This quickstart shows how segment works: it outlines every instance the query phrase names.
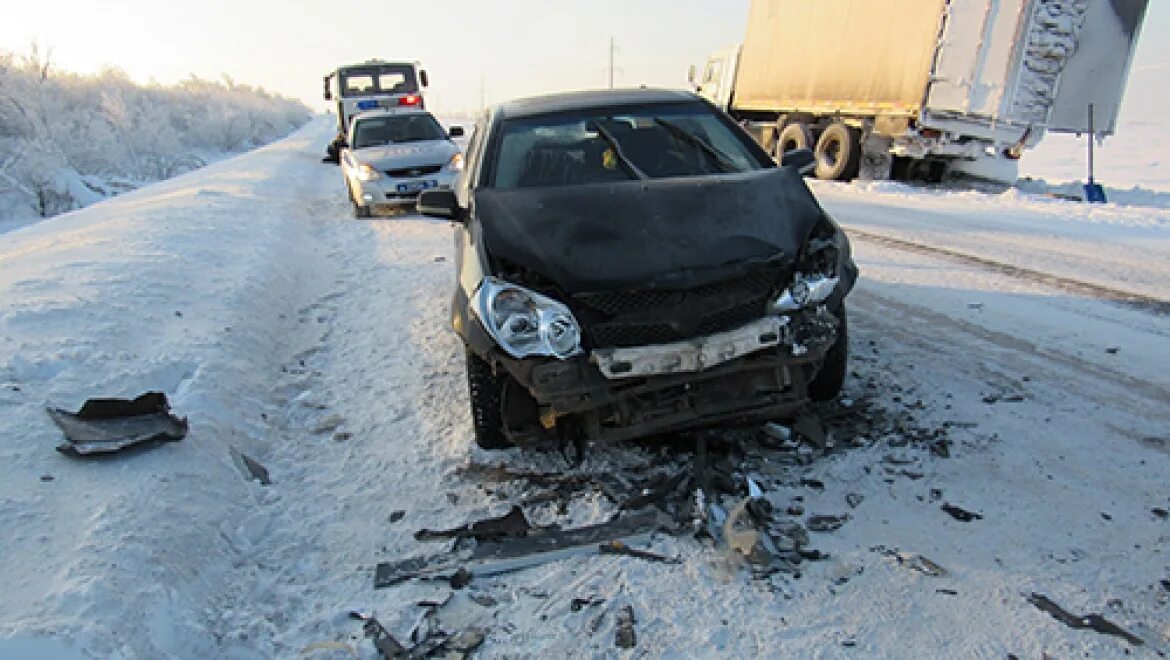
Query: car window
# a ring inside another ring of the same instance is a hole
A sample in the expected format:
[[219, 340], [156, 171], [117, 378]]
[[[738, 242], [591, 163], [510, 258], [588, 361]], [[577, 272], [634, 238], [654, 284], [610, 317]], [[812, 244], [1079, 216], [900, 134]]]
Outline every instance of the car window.
[[369, 117], [360, 117], [356, 119], [352, 130], [353, 136], [351, 142], [353, 148], [357, 149], [386, 144], [446, 139], [446, 134], [436, 120], [428, 113], [410, 113], [410, 114]]
[[492, 186], [499, 188], [522, 188], [634, 180], [642, 175], [651, 178], [720, 174], [753, 170], [763, 166], [734, 131], [704, 103], [650, 105], [637, 108], [618, 108], [514, 119], [505, 122], [496, 154]]
[[341, 71], [339, 82], [342, 96], [353, 96], [380, 93], [397, 94], [418, 92], [418, 84], [414, 67], [408, 64], [379, 64], [359, 67], [351, 67]]

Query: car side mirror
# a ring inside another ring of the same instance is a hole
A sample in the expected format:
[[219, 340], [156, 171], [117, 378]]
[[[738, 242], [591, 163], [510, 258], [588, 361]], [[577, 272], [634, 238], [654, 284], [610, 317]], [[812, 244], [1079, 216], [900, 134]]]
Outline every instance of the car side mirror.
[[416, 206], [417, 212], [423, 215], [447, 219], [457, 219], [461, 210], [454, 191], [450, 189], [435, 189], [422, 192], [417, 199]]
[[429, 80], [427, 72], [424, 70], [420, 70], [419, 74], [420, 82], [423, 87], [429, 87]]
[[462, 126], [451, 126], [448, 131], [449, 137], [461, 137], [465, 135], [464, 130]]
[[782, 154], [780, 162], [781, 166], [794, 168], [802, 174], [808, 174], [815, 168], [816, 160], [812, 151], [807, 148], [800, 148], [787, 151]]
[[689, 66], [687, 78], [689, 84], [694, 85], [696, 77], [696, 68], [693, 64]]

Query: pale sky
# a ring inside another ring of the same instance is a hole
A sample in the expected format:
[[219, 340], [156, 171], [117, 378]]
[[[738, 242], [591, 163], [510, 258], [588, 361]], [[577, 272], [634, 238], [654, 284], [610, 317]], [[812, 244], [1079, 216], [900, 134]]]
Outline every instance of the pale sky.
[[[429, 107], [442, 113], [479, 108], [482, 79], [488, 103], [549, 91], [606, 86], [610, 37], [616, 41], [615, 84], [683, 87], [688, 64], [701, 64], [709, 52], [742, 41], [749, 0], [433, 0], [348, 3], [322, 0], [42, 0], [4, 0], [0, 8], [0, 50], [26, 54], [34, 41], [51, 51], [58, 68], [91, 74], [105, 65], [117, 66], [138, 82], [173, 83], [192, 74], [213, 79], [225, 73], [240, 81], [301, 99], [320, 112], [327, 107], [321, 96], [321, 77], [335, 66], [373, 58], [420, 60], [431, 76]], [[1133, 67], [1170, 66], [1170, 0], [1151, 0]]]

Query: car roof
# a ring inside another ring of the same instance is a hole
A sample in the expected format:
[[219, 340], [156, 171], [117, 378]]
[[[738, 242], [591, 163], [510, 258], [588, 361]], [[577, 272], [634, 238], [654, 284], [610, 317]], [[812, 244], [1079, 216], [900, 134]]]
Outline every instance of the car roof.
[[497, 105], [497, 113], [503, 117], [524, 117], [598, 107], [636, 105], [661, 103], [698, 102], [701, 98], [691, 93], [681, 90], [638, 88], [636, 89], [611, 89], [568, 92], [516, 99]]
[[355, 121], [360, 118], [400, 116], [416, 114], [421, 115], [432, 115], [428, 110], [415, 107], [406, 107], [401, 109], [393, 108], [379, 108], [362, 111], [353, 115], [351, 121]]

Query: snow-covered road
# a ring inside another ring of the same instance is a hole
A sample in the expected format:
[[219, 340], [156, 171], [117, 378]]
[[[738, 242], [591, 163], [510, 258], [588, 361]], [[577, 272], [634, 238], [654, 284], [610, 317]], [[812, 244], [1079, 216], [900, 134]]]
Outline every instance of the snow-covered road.
[[[446, 325], [453, 276], [449, 227], [417, 216], [354, 221], [336, 169], [318, 161], [330, 127], [320, 120], [284, 142], [0, 238], [0, 657], [348, 657], [336, 649], [301, 650], [320, 642], [339, 642], [374, 657], [349, 609], [372, 610], [397, 635], [418, 618], [417, 601], [445, 597], [446, 584], [418, 582], [374, 590], [375, 563], [443, 551], [442, 543], [416, 541], [413, 533], [501, 513], [526, 492], [518, 483], [492, 484], [467, 472], [469, 462], [538, 471], [566, 468], [556, 453], [472, 451], [461, 347]], [[615, 556], [576, 559], [472, 583], [470, 592], [489, 598], [463, 608], [462, 617], [489, 627], [484, 656], [614, 656], [614, 613], [627, 604], [635, 610], [639, 657], [1031, 657], [1112, 656], [1170, 645], [1170, 521], [1158, 513], [1170, 508], [1170, 319], [966, 261], [859, 237], [853, 242], [863, 278], [851, 299], [853, 368], [844, 397], [873, 421], [851, 447], [765, 481], [776, 506], [851, 517], [838, 531], [812, 534], [812, 545], [831, 557], [806, 564], [803, 576], [755, 580], [719, 552], [689, 538], [659, 537], [652, 549], [684, 558], [680, 566]], [[1170, 302], [1170, 226], [1164, 210], [1078, 206], [1046, 200], [817, 184], [824, 205], [848, 227]], [[180, 443], [101, 461], [78, 461], [52, 451], [60, 435], [43, 411], [45, 404], [74, 409], [89, 396], [133, 395], [151, 388], [165, 391], [192, 429]], [[1141, 650], [1118, 638], [1066, 627], [1024, 600], [1035, 590], [1075, 612], [1098, 612], [1148, 641]], [[614, 506], [598, 494], [525, 507], [533, 522], [575, 525], [603, 520]], [[638, 472], [656, 459], [651, 448], [633, 446], [593, 452], [576, 472]], [[273, 475], [270, 487], [245, 480], [228, 455], [231, 445], [258, 459]], [[895, 553], [921, 554], [946, 569], [946, 577], [929, 577], [896, 560]], [[945, 501], [983, 515], [964, 524], [939, 509]], [[925, 431], [949, 438], [949, 458], [919, 441]], [[573, 597], [605, 600], [574, 612]]]

